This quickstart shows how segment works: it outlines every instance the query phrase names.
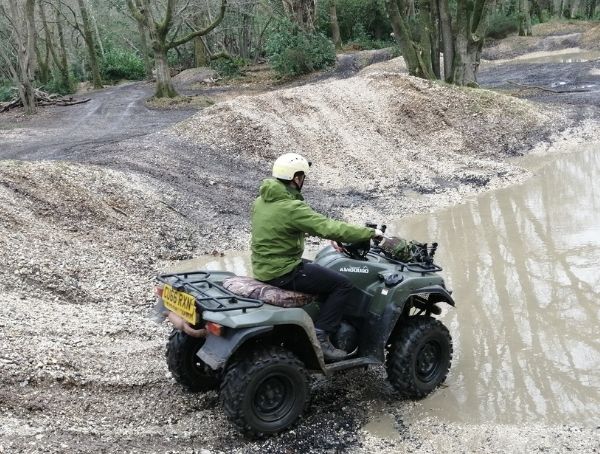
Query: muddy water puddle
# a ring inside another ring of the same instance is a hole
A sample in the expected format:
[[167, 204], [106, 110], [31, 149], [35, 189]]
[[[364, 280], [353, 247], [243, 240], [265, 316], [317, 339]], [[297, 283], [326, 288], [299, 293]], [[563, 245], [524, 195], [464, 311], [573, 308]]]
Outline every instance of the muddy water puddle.
[[[483, 195], [467, 203], [434, 213], [401, 220], [388, 229], [405, 237], [439, 242], [437, 260], [444, 268], [444, 276], [454, 292], [457, 309], [445, 309], [442, 318], [451, 331], [455, 345], [453, 365], [445, 386], [407, 410], [403, 417], [408, 421], [430, 416], [449, 421], [517, 424], [529, 422], [565, 423], [598, 426], [600, 411], [600, 346], [598, 324], [600, 317], [600, 164], [600, 143], [592, 143], [576, 152], [551, 158], [528, 157], [521, 164], [535, 170], [536, 175], [521, 185]], [[249, 274], [248, 253], [226, 253], [224, 257], [205, 257], [178, 265], [178, 270], [207, 269], [226, 269], [242, 275]], [[377, 411], [364, 429], [373, 435], [388, 439], [397, 437], [393, 417]]]
[[600, 347], [598, 324], [600, 317], [600, 204], [600, 143], [593, 143], [576, 153], [559, 156], [551, 163], [536, 171], [537, 175], [522, 185], [484, 195], [469, 203], [431, 214], [401, 221], [396, 227], [403, 236], [440, 243], [438, 258], [457, 301], [456, 310], [449, 310], [443, 319], [454, 336], [455, 348], [454, 362], [446, 387], [426, 399], [412, 411], [412, 417], [434, 416], [457, 421], [515, 423], [534, 421], [598, 425], [600, 411]]

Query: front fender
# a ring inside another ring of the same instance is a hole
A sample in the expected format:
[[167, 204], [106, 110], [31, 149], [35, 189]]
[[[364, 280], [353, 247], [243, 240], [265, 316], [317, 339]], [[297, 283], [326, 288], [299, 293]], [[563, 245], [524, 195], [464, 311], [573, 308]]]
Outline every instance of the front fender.
[[215, 371], [224, 367], [228, 360], [237, 350], [241, 346], [248, 340], [273, 330], [273, 326], [262, 326], [232, 330], [226, 330], [230, 333], [223, 336], [208, 335], [201, 349], [198, 351], [197, 356], [205, 363]]
[[445, 302], [454, 307], [455, 307], [455, 302], [452, 297], [450, 292], [444, 287], [440, 285], [432, 285], [427, 287], [421, 288], [416, 291], [411, 293], [410, 296], [420, 294], [429, 294], [428, 301], [433, 304], [439, 302]]

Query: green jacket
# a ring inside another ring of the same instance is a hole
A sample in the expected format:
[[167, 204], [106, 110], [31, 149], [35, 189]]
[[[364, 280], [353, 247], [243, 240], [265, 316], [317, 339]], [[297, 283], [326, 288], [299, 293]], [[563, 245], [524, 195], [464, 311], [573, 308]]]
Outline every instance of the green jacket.
[[356, 226], [330, 219], [312, 210], [305, 202], [300, 192], [275, 179], [265, 179], [260, 188], [260, 195], [255, 201], [252, 208], [252, 218], [251, 259], [254, 277], [262, 281], [267, 281], [289, 273], [300, 263], [304, 248], [304, 238], [306, 234], [343, 242], [353, 243], [368, 240], [374, 235], [374, 229]]

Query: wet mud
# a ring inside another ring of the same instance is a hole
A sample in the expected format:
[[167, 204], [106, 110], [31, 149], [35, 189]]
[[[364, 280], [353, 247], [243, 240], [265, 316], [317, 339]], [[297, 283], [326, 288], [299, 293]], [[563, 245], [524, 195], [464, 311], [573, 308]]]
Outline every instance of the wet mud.
[[600, 52], [591, 50], [584, 51], [578, 48], [569, 48], [556, 51], [538, 52], [517, 57], [510, 60], [488, 61], [482, 63], [478, 77], [478, 81], [482, 87], [509, 92], [516, 96], [539, 102], [558, 104], [572, 107], [571, 114], [581, 119], [589, 116], [598, 118], [600, 114]]

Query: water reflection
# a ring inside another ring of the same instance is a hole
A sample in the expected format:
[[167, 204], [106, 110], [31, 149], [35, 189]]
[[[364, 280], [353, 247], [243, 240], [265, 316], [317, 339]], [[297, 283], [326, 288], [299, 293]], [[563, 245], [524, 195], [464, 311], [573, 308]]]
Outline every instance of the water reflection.
[[560, 423], [566, 420], [595, 425], [600, 409], [600, 345], [597, 334], [600, 307], [598, 300], [600, 253], [600, 213], [598, 200], [600, 163], [598, 147], [591, 146], [589, 150], [557, 159], [536, 177], [521, 186], [485, 195], [470, 203], [437, 213], [400, 222], [396, 229], [405, 236], [438, 241], [441, 245], [438, 255], [455, 293], [458, 310], [449, 312], [445, 321], [450, 327], [456, 342], [455, 360], [447, 388], [430, 397], [423, 412], [465, 421], [490, 421], [514, 423], [530, 420], [544, 420]]

